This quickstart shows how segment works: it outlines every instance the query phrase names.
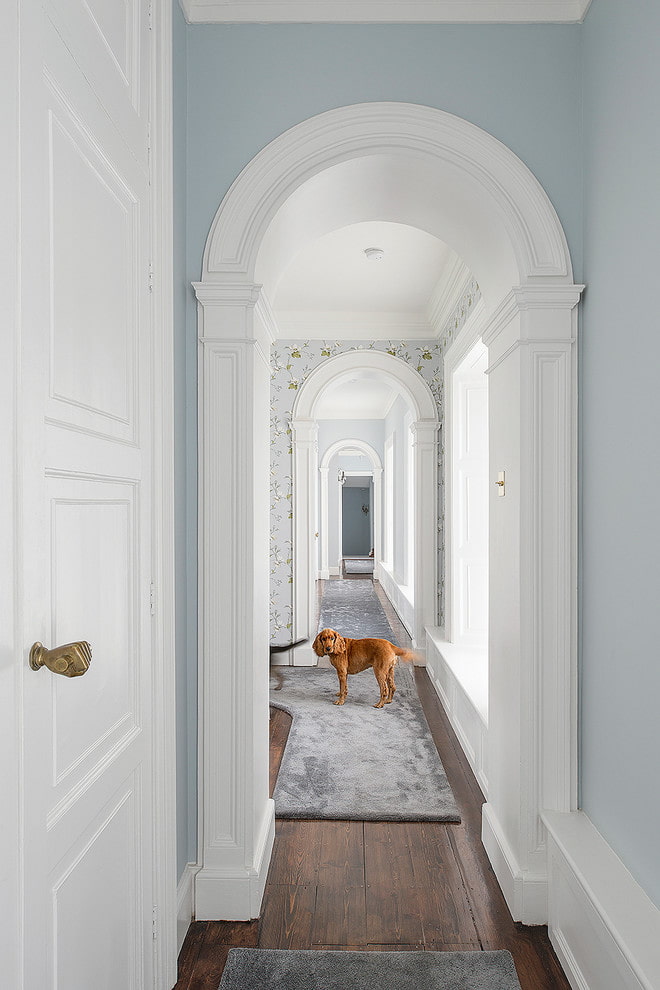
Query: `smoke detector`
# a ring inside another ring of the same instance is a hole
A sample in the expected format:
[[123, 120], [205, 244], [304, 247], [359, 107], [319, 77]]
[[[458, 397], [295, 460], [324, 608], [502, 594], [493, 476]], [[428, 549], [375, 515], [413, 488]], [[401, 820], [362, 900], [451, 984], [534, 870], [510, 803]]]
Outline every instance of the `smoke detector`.
[[381, 248], [375, 247], [369, 247], [364, 249], [364, 253], [367, 259], [371, 261], [378, 261], [382, 260], [384, 256], [384, 252]]

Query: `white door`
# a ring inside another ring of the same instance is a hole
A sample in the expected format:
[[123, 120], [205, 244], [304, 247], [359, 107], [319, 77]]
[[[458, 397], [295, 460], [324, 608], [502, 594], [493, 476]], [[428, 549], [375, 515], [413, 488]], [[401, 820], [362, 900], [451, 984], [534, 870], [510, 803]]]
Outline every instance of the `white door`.
[[25, 671], [23, 726], [24, 750], [24, 990], [135, 990], [152, 986], [152, 820], [150, 612], [151, 327], [149, 285], [150, 204], [148, 150], [150, 54], [147, 0], [25, 0], [21, 6], [21, 392], [23, 523], [23, 622], [26, 652], [33, 640], [50, 649], [76, 640], [91, 643], [92, 663], [84, 675], [71, 678], [44, 668]]

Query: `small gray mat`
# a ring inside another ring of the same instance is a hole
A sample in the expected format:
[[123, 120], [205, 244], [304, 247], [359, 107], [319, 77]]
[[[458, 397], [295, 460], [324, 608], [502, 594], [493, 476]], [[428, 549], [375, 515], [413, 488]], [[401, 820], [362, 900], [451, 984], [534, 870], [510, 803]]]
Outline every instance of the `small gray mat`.
[[230, 950], [219, 990], [521, 990], [512, 957], [508, 951], [375, 951], [284, 950], [238, 948]]
[[380, 709], [373, 708], [380, 695], [372, 669], [348, 677], [348, 697], [343, 707], [333, 704], [339, 687], [335, 669], [307, 667], [279, 667], [283, 681], [282, 688], [271, 695], [271, 704], [294, 716], [274, 791], [275, 813], [280, 818], [391, 821], [460, 821], [458, 810], [418, 697], [411, 664], [399, 663], [395, 669], [396, 692], [393, 702]]
[[344, 561], [344, 572], [352, 574], [373, 574], [374, 568], [374, 559], [354, 559], [346, 558]]

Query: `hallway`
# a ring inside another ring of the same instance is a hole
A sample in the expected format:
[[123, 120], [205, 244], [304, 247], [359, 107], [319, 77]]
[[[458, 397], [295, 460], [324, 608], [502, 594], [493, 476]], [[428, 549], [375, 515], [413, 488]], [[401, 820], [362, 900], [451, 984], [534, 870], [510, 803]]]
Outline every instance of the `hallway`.
[[[462, 824], [313, 821], [277, 821], [276, 838], [261, 918], [251, 923], [198, 921], [192, 924], [180, 953], [177, 990], [216, 990], [229, 949], [234, 946], [303, 949], [401, 949], [458, 950], [509, 949], [514, 957], [522, 990], [570, 990], [548, 940], [546, 927], [527, 927], [513, 922], [481, 844], [481, 806], [484, 799], [423, 667], [416, 669], [416, 681], [423, 707], [461, 812]], [[270, 725], [270, 781], [272, 794], [289, 729], [290, 717], [273, 709]], [[378, 583], [374, 585], [398, 643], [408, 645], [410, 640]]]

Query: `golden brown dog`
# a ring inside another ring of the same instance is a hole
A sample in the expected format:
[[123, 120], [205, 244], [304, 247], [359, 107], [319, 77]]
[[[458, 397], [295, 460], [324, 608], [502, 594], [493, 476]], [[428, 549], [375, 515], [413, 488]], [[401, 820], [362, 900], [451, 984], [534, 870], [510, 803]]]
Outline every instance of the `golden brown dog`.
[[392, 701], [396, 689], [394, 681], [394, 668], [400, 656], [405, 662], [415, 660], [415, 654], [410, 650], [399, 648], [386, 640], [377, 638], [355, 639], [344, 637], [334, 630], [327, 628], [319, 632], [313, 644], [313, 648], [318, 657], [328, 656], [338, 675], [340, 688], [335, 705], [343, 705], [347, 696], [347, 675], [357, 673], [372, 667], [380, 688], [380, 699], [373, 707], [380, 708]]

